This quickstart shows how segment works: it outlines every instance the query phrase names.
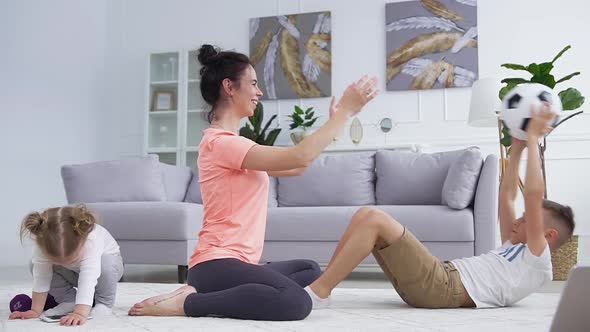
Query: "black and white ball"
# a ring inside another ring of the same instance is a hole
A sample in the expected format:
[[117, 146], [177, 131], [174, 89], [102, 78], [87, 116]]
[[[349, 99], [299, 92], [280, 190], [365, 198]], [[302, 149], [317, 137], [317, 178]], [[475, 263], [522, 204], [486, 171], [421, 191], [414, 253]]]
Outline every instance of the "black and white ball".
[[553, 125], [559, 121], [559, 117], [562, 111], [562, 105], [559, 96], [550, 88], [544, 85], [536, 83], [528, 83], [516, 86], [506, 94], [502, 101], [502, 110], [500, 116], [504, 126], [508, 128], [511, 135], [516, 138], [522, 140], [527, 140], [527, 130], [532, 114], [531, 105], [535, 111], [540, 111], [543, 102], [548, 102], [551, 106], [552, 111], [557, 113]]

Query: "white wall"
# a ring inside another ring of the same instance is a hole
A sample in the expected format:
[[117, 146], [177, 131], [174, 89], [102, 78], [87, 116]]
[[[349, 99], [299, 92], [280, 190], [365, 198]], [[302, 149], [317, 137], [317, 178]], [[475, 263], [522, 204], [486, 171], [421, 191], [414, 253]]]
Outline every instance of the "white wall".
[[[384, 0], [346, 1], [328, 0], [202, 1], [155, 1], [129, 0], [113, 11], [119, 14], [108, 22], [120, 29], [118, 57], [121, 62], [117, 78], [127, 95], [118, 109], [121, 113], [127, 109], [125, 123], [121, 125], [120, 155], [133, 155], [141, 153], [146, 55], [150, 50], [192, 48], [204, 43], [211, 43], [248, 54], [248, 19], [252, 17], [330, 10], [332, 14], [332, 88], [335, 95], [341, 94], [346, 85], [365, 73], [377, 74], [383, 81], [385, 64]], [[500, 64], [507, 62], [523, 63], [548, 61], [566, 44], [574, 46], [557, 64], [556, 77], [580, 70], [584, 75], [567, 82], [589, 96], [590, 92], [590, 64], [586, 61], [590, 56], [590, 47], [583, 31], [590, 30], [590, 21], [584, 17], [590, 8], [590, 4], [581, 0], [552, 1], [548, 0], [480, 0], [478, 8], [480, 77], [491, 76], [507, 77], [509, 71], [500, 69]], [[489, 153], [497, 153], [497, 135], [494, 128], [470, 128], [466, 124], [471, 89], [450, 89], [425, 91], [384, 92], [359, 115], [364, 127], [364, 137], [361, 146], [402, 143], [424, 143], [430, 151], [453, 149], [476, 144]], [[590, 235], [590, 209], [584, 198], [586, 188], [590, 188], [590, 135], [588, 115], [582, 115], [560, 127], [549, 139], [547, 155], [548, 182], [550, 198], [571, 204], [577, 215], [577, 234]], [[267, 114], [279, 113], [282, 128], [286, 128], [285, 121], [294, 104], [317, 107], [325, 120], [329, 99], [289, 100], [264, 103]], [[376, 126], [383, 116], [392, 117], [397, 125], [389, 134], [382, 134]], [[581, 262], [590, 263], [590, 240], [581, 239]], [[337, 144], [351, 145], [346, 128]], [[289, 144], [288, 130], [284, 129], [277, 143]]]
[[31, 0], [0, 1], [0, 140], [2, 144], [0, 182], [0, 266], [26, 264], [30, 256], [30, 250], [21, 246], [18, 236], [20, 223], [25, 214], [33, 210], [66, 203], [60, 172], [60, 165], [68, 163], [77, 163], [114, 157], [112, 143], [117, 134], [109, 133], [108, 125], [111, 121], [104, 106], [104, 81], [107, 7], [102, 1], [86, 2], [70, 0], [37, 1]]

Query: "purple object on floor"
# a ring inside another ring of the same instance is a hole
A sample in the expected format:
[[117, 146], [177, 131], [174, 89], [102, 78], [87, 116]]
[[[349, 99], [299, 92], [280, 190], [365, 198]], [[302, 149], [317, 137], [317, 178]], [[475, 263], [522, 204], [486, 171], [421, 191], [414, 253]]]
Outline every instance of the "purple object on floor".
[[[11, 312], [18, 311], [22, 312], [26, 311], [31, 310], [32, 306], [32, 298], [25, 294], [18, 294], [11, 300], [9, 306]], [[47, 298], [45, 303], [44, 310], [47, 310], [57, 306], [57, 303], [52, 295], [48, 294]]]
[[28, 295], [22, 294], [18, 294], [11, 300], [9, 305], [10, 309], [10, 312], [20, 311], [22, 312], [30, 310], [32, 306], [32, 300]]

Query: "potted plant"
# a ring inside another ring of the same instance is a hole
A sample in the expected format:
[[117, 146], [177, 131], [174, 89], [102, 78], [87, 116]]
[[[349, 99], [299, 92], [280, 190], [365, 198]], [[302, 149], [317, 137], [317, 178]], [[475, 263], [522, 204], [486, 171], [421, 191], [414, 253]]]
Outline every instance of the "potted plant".
[[[501, 100], [511, 89], [520, 84], [527, 83], [539, 83], [554, 89], [557, 84], [564, 82], [580, 74], [580, 72], [575, 72], [556, 80], [551, 71], [554, 67], [555, 61], [571, 48], [570, 44], [563, 49], [553, 58], [551, 62], [536, 63], [532, 63], [526, 66], [517, 64], [509, 63], [502, 64], [501, 66], [509, 69], [528, 72], [532, 76], [528, 79], [515, 77], [502, 80], [506, 85], [500, 90], [499, 95]], [[577, 263], [578, 236], [574, 235], [568, 242], [555, 252], [551, 252], [553, 268], [553, 280], [565, 280], [570, 270]], [[558, 93], [563, 107], [563, 111], [571, 111], [579, 108], [584, 103], [585, 99], [582, 95], [576, 88], [571, 87]], [[544, 180], [546, 176], [544, 154], [546, 147], [546, 135], [540, 145], [540, 154], [542, 171]], [[511, 146], [512, 139], [506, 127], [502, 131], [501, 144], [507, 148]], [[560, 124], [583, 112], [578, 111], [562, 119], [555, 125], [553, 129], [557, 128]], [[547, 198], [546, 180], [545, 182], [545, 198]]]
[[[307, 134], [307, 129], [312, 127], [313, 125], [319, 117], [319, 116], [314, 117], [315, 113], [312, 106], [304, 110], [295, 104], [293, 113], [289, 116], [291, 123], [289, 128], [293, 131], [290, 136], [294, 144], [298, 144]], [[299, 128], [299, 130], [295, 129]]]
[[266, 136], [266, 132], [270, 125], [277, 116], [278, 115], [273, 115], [266, 124], [262, 127], [264, 115], [263, 106], [259, 101], [253, 115], [248, 117], [249, 123], [246, 123], [245, 126], [240, 129], [239, 134], [244, 137], [248, 138], [257, 143], [261, 145], [273, 146], [278, 136], [281, 131], [281, 128], [272, 129]]

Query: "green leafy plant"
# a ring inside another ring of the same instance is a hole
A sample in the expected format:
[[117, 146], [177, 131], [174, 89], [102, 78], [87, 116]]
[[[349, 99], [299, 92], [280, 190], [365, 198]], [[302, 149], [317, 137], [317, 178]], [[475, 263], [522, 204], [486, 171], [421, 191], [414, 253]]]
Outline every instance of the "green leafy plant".
[[262, 103], [258, 102], [255, 110], [252, 116], [248, 117], [249, 123], [250, 124], [246, 123], [245, 126], [240, 129], [239, 134], [244, 137], [248, 138], [257, 143], [261, 145], [273, 146], [278, 136], [281, 131], [281, 128], [272, 129], [266, 136], [266, 132], [271, 124], [275, 119], [278, 115], [273, 115], [266, 124], [262, 127], [263, 120], [264, 116], [264, 112]]
[[[500, 82], [507, 84], [498, 92], [501, 100], [508, 92], [519, 84], [528, 83], [537, 83], [542, 84], [552, 89], [558, 84], [566, 81], [580, 74], [580, 72], [575, 72], [556, 80], [556, 79], [551, 73], [556, 60], [572, 47], [569, 45], [564, 48], [555, 56], [551, 62], [536, 63], [532, 63], [526, 66], [524, 65], [509, 63], [502, 64], [501, 66], [512, 70], [525, 71], [532, 75], [529, 79], [521, 78], [517, 77], [507, 78]], [[571, 87], [558, 93], [563, 107], [563, 111], [569, 111], [577, 109], [584, 103], [585, 99], [576, 88]], [[512, 139], [507, 128], [503, 128], [502, 134], [501, 144], [507, 147], [511, 145]], [[562, 123], [566, 120], [580, 113], [580, 111], [560, 121], [555, 127]]]
[[294, 107], [294, 112], [288, 116], [291, 120], [290, 129], [292, 130], [300, 127], [304, 130], [313, 126], [313, 125], [319, 117], [314, 117], [315, 113], [313, 110], [313, 107], [310, 107], [305, 110], [296, 105]]

